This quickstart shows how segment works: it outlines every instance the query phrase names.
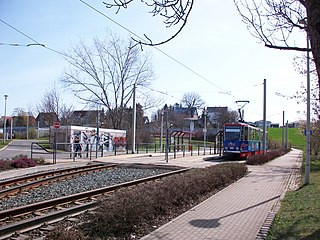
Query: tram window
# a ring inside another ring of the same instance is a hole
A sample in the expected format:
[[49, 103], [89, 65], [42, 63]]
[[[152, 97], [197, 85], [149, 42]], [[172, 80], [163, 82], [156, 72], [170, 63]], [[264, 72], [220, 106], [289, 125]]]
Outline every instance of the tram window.
[[247, 126], [242, 126], [241, 129], [241, 140], [248, 140], [248, 132], [249, 130]]
[[225, 129], [225, 137], [224, 135], [225, 140], [229, 140], [233, 141], [235, 140], [239, 140], [240, 136], [240, 129]]

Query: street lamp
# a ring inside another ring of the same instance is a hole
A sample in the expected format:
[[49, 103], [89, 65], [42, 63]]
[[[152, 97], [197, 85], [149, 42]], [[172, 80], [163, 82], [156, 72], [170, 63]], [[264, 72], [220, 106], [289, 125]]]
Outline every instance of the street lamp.
[[7, 142], [6, 141], [6, 113], [7, 101], [8, 95], [4, 95], [5, 101], [4, 116], [4, 121], [3, 136], [3, 143]]
[[169, 143], [169, 138], [168, 140], [169, 135], [168, 122], [168, 108], [167, 104], [165, 104], [164, 109], [166, 116], [165, 114], [166, 118], [165, 126], [166, 130], [166, 141], [165, 156], [166, 163], [168, 163], [168, 159]]
[[310, 144], [310, 64], [309, 45], [309, 35], [307, 30], [307, 113], [306, 132], [306, 155], [305, 174], [305, 184], [309, 184], [310, 180], [310, 153], [311, 149]]
[[206, 127], [207, 123], [207, 110], [208, 109], [204, 108], [204, 130], [203, 128], [204, 136], [204, 156], [206, 153], [206, 143], [207, 129], [207, 125]]
[[310, 142], [310, 65], [309, 42], [308, 25], [307, 20], [306, 18], [299, 20], [299, 23], [304, 25], [306, 29], [306, 34], [307, 34], [306, 38], [307, 44], [307, 104], [306, 133], [306, 153], [305, 172], [305, 180], [304, 184], [306, 185], [310, 183], [310, 155], [311, 149]]

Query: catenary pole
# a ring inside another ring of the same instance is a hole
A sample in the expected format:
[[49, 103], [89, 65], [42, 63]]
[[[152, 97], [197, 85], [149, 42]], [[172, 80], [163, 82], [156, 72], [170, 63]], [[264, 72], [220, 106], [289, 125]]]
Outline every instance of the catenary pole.
[[[310, 182], [310, 137], [310, 58], [309, 51], [307, 51], [307, 111], [306, 130], [306, 154], [305, 173], [305, 185], [309, 184]], [[307, 31], [307, 49], [309, 49], [309, 36]]]
[[136, 143], [136, 101], [135, 97], [136, 93], [136, 84], [133, 84], [133, 109], [132, 126], [132, 153], [133, 155], [136, 151], [135, 147]]
[[264, 92], [263, 96], [264, 94], [263, 105], [263, 155], [266, 155], [266, 142], [267, 138], [266, 131], [266, 79], [264, 79]]

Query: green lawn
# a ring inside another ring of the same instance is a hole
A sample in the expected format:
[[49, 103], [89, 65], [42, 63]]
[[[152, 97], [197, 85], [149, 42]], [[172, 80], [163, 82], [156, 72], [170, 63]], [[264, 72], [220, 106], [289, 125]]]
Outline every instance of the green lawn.
[[[291, 146], [291, 147], [303, 150], [306, 144], [305, 139], [305, 137], [299, 128], [288, 128], [288, 141]], [[271, 140], [274, 142], [278, 142], [276, 143], [281, 144], [282, 140], [282, 128], [269, 128], [268, 130], [268, 134], [269, 140]]]
[[[303, 186], [298, 190], [287, 193], [283, 201], [281, 201], [281, 208], [275, 219], [271, 229], [268, 234], [267, 240], [286, 239], [295, 240], [299, 239], [310, 240], [320, 240], [320, 166], [320, 160], [316, 160], [312, 158], [310, 168], [311, 168], [310, 179], [310, 184]], [[304, 181], [304, 175], [302, 178], [302, 185]], [[304, 169], [301, 170], [304, 174]]]
[[[320, 163], [320, 159], [316, 159], [316, 156], [311, 156], [311, 162], [310, 167], [311, 171], [310, 176], [310, 184], [304, 186], [304, 163], [301, 170], [302, 172], [301, 187], [295, 191], [287, 192], [286, 196], [281, 202], [281, 208], [274, 221], [266, 239], [269, 240], [283, 240], [281, 239], [296, 240], [300, 239], [307, 240], [316, 240], [320, 239]], [[305, 137], [299, 128], [289, 128], [288, 132], [288, 137], [291, 147], [303, 150], [305, 149]], [[282, 129], [278, 128], [270, 128], [268, 130], [269, 140], [274, 141], [281, 142], [282, 138]]]

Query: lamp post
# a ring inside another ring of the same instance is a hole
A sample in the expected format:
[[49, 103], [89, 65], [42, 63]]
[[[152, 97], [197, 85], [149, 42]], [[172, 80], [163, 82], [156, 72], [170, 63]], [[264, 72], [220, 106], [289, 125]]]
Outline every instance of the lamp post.
[[166, 118], [165, 126], [166, 130], [166, 142], [165, 153], [165, 157], [166, 163], [168, 163], [168, 159], [169, 143], [169, 138], [168, 140], [169, 135], [168, 122], [168, 108], [167, 104], [165, 104], [164, 109], [166, 116], [165, 114]]
[[4, 121], [3, 136], [3, 143], [7, 142], [6, 141], [6, 113], [7, 101], [8, 95], [4, 95], [5, 101], [4, 116]]
[[307, 102], [306, 131], [306, 152], [305, 171], [305, 179], [304, 184], [307, 185], [310, 183], [310, 155], [311, 149], [310, 142], [310, 65], [309, 44], [309, 40], [308, 27], [307, 18], [306, 18], [299, 20], [298, 24], [303, 24], [305, 28], [306, 32], [307, 50]]
[[309, 45], [309, 39], [308, 30], [307, 32], [307, 110], [306, 129], [306, 154], [305, 173], [305, 183], [306, 185], [309, 184], [310, 180], [310, 149], [311, 151], [310, 142], [310, 64]]
[[207, 129], [207, 125], [206, 127], [207, 123], [207, 110], [208, 109], [204, 108], [204, 130], [203, 128], [204, 136], [204, 156], [206, 153], [206, 143]]
[[162, 109], [161, 114], [161, 123], [160, 138], [160, 151], [162, 154], [163, 150], [163, 129], [164, 121], [163, 117], [164, 119], [164, 113]]

